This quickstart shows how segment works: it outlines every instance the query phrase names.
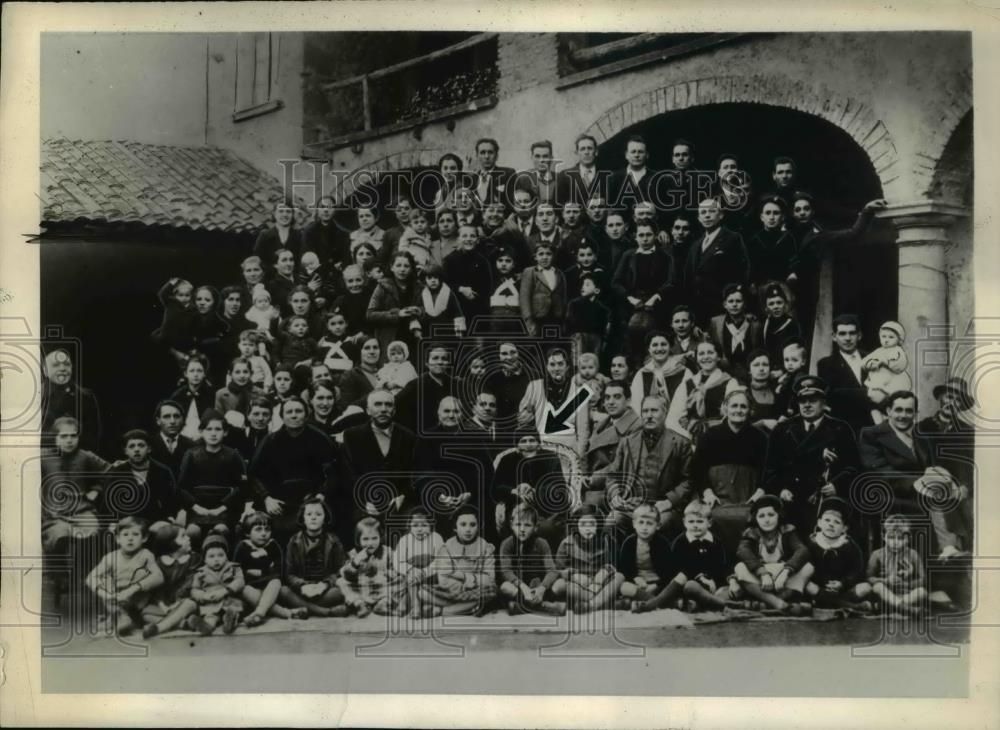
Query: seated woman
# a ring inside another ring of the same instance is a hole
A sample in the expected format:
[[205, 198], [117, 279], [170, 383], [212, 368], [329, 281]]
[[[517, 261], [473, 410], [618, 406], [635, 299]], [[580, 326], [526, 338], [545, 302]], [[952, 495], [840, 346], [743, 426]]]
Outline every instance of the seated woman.
[[725, 396], [723, 402], [724, 423], [709, 427], [698, 439], [692, 461], [692, 478], [696, 488], [702, 492], [702, 502], [712, 510], [712, 521], [729, 554], [734, 553], [739, 542], [740, 534], [749, 519], [749, 502], [764, 493], [758, 486], [764, 470], [768, 440], [766, 435], [749, 423], [751, 407], [748, 388], [731, 389]]
[[727, 385], [731, 377], [720, 368], [720, 353], [717, 345], [710, 340], [698, 344], [696, 351], [697, 373], [693, 375], [688, 373], [675, 393], [668, 410], [666, 422], [669, 427], [694, 440], [709, 427], [721, 422], [721, 407]]

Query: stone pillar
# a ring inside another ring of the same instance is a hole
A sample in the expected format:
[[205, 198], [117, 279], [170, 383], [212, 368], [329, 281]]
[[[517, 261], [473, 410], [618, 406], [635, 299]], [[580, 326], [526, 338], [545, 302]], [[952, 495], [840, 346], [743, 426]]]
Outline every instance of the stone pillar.
[[919, 399], [921, 416], [933, 413], [937, 408], [932, 396], [934, 386], [943, 383], [948, 376], [950, 363], [949, 350], [956, 333], [949, 320], [948, 305], [948, 279], [946, 253], [950, 245], [949, 230], [958, 217], [968, 216], [968, 209], [935, 201], [920, 201], [894, 205], [878, 216], [891, 219], [897, 230], [897, 244], [899, 248], [898, 275], [898, 320], [906, 331], [905, 349], [909, 360], [908, 371], [913, 381], [913, 388]]

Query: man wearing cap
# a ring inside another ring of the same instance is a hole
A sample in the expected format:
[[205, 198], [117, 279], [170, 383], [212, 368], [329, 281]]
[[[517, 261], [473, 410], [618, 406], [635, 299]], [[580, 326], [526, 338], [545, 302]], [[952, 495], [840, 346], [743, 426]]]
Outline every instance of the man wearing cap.
[[69, 354], [65, 349], [56, 349], [45, 356], [45, 379], [42, 391], [42, 432], [48, 434], [55, 419], [66, 415], [78, 420], [80, 434], [80, 448], [89, 451], [100, 452], [102, 433], [100, 410], [96, 396], [92, 391], [73, 382], [73, 364]]
[[859, 350], [861, 331], [859, 318], [852, 314], [841, 314], [833, 319], [834, 353], [817, 362], [817, 373], [828, 385], [828, 397], [831, 415], [847, 422], [856, 433], [873, 423], [871, 412], [874, 406], [869, 397], [865, 383], [866, 375], [863, 369], [863, 359], [869, 353]]
[[949, 470], [959, 482], [972, 486], [975, 478], [974, 443], [975, 429], [967, 412], [976, 404], [964, 378], [954, 376], [947, 379], [946, 383], [935, 386], [933, 394], [939, 405], [937, 413], [918, 422], [915, 429], [918, 435], [927, 437], [935, 447], [939, 464]]
[[827, 384], [818, 376], [805, 376], [798, 381], [793, 396], [797, 405], [799, 415], [776, 425], [770, 437], [763, 480], [765, 490], [780, 497], [785, 504], [789, 521], [797, 527], [802, 535], [809, 535], [816, 523], [820, 499], [836, 496], [847, 499], [851, 483], [857, 473], [860, 462], [853, 432], [848, 424], [825, 413]]
[[[938, 464], [934, 446], [931, 441], [915, 432], [913, 428], [917, 411], [917, 399], [913, 391], [897, 391], [886, 399], [886, 422], [861, 430], [859, 446], [861, 460], [865, 470], [877, 473], [889, 486], [892, 492], [891, 512], [929, 517], [934, 530], [937, 551], [945, 558], [967, 548], [970, 535], [955, 531], [953, 521], [949, 519], [950, 512], [961, 513], [957, 508], [968, 499], [968, 488]], [[929, 501], [919, 496], [944, 486], [950, 493], [944, 507], [927, 509]]]

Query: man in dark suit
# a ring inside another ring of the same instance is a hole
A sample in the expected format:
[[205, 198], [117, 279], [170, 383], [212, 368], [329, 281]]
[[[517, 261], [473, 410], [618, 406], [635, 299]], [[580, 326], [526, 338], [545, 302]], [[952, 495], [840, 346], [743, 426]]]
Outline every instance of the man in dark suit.
[[854, 433], [847, 423], [824, 413], [828, 386], [820, 377], [809, 376], [799, 379], [794, 394], [800, 414], [775, 426], [770, 437], [763, 480], [764, 490], [780, 497], [786, 507], [786, 514], [790, 523], [796, 526], [803, 538], [809, 535], [816, 523], [819, 504], [823, 498], [834, 496], [849, 499], [849, 491], [860, 464]]
[[888, 485], [892, 493], [888, 511], [921, 516], [929, 516], [934, 532], [935, 552], [947, 557], [969, 549], [971, 536], [966, 529], [969, 520], [962, 510], [969, 507], [967, 485], [956, 484], [943, 509], [936, 508], [926, 500], [922, 503], [916, 487], [928, 468], [938, 466], [933, 444], [925, 437], [918, 434], [913, 429], [917, 408], [917, 398], [911, 391], [896, 391], [886, 401], [887, 420], [881, 424], [862, 429], [860, 439], [860, 457], [865, 470], [878, 474]]
[[568, 250], [558, 226], [558, 219], [555, 207], [550, 203], [540, 203], [537, 207], [535, 213], [535, 230], [528, 236], [528, 246], [533, 257], [536, 246], [543, 242], [552, 246], [554, 254], [554, 266], [560, 270], [564, 270], [573, 264], [574, 253]]
[[627, 530], [631, 523], [631, 512], [640, 503], [653, 503], [660, 514], [660, 531], [670, 538], [680, 532], [684, 508], [691, 498], [692, 488], [690, 477], [692, 451], [690, 439], [665, 426], [666, 403], [659, 396], [648, 396], [643, 399], [641, 417], [642, 429], [627, 436], [619, 441], [613, 460], [606, 470], [607, 499], [610, 509], [606, 522], [607, 529]]
[[578, 161], [576, 165], [561, 173], [566, 181], [565, 188], [568, 199], [559, 201], [560, 205], [570, 201], [575, 202], [584, 207], [595, 194], [605, 198], [607, 194], [607, 181], [596, 168], [597, 144], [596, 139], [588, 134], [581, 134], [576, 138], [575, 148]]
[[[367, 515], [385, 517], [390, 514], [399, 513], [416, 505], [412, 488], [412, 478], [416, 464], [416, 438], [412, 431], [394, 422], [395, 404], [392, 394], [384, 390], [373, 390], [367, 397], [366, 408], [370, 421], [350, 428], [344, 431], [344, 464], [345, 484], [351, 485], [354, 521]], [[340, 509], [344, 509], [347, 495], [343, 495]]]
[[526, 190], [530, 192], [535, 200], [539, 203], [545, 202], [557, 205], [559, 201], [567, 199], [564, 190], [560, 190], [560, 186], [566, 184], [562, 176], [557, 175], [553, 167], [553, 156], [552, 143], [546, 139], [531, 144], [531, 153], [534, 169], [530, 171], [522, 171], [515, 174], [512, 181], [513, 190]]
[[586, 503], [605, 508], [605, 488], [608, 475], [607, 470], [614, 459], [619, 443], [624, 439], [640, 431], [643, 428], [639, 418], [630, 406], [630, 396], [628, 384], [622, 381], [612, 381], [605, 385], [603, 403], [608, 417], [591, 433], [584, 456], [585, 481], [583, 498]]
[[476, 141], [475, 150], [479, 168], [471, 177], [471, 185], [480, 206], [484, 206], [489, 202], [495, 200], [502, 200], [507, 208], [511, 206], [508, 194], [508, 182], [515, 173], [514, 168], [502, 167], [497, 165], [499, 153], [499, 143], [493, 138], [481, 138]]
[[498, 403], [497, 396], [486, 387], [480, 389], [473, 404], [472, 416], [462, 420], [461, 431], [467, 435], [471, 434], [480, 443], [487, 446], [496, 446], [501, 443], [502, 432], [498, 428], [495, 422], [497, 417]]
[[862, 367], [862, 362], [866, 354], [858, 348], [861, 335], [859, 318], [851, 314], [840, 314], [833, 321], [834, 353], [817, 361], [817, 373], [828, 384], [829, 390], [828, 398], [831, 415], [847, 422], [858, 435], [862, 428], [873, 425], [871, 412], [874, 407], [867, 394], [867, 389], [864, 384], [866, 377]]
[[183, 409], [177, 402], [170, 400], [162, 400], [155, 409], [155, 421], [158, 431], [150, 440], [150, 457], [168, 467], [176, 481], [179, 475], [180, 463], [185, 453], [194, 446], [194, 441], [180, 433], [184, 424]]
[[654, 172], [647, 168], [648, 155], [645, 140], [639, 136], [633, 136], [628, 139], [626, 146], [626, 167], [614, 173], [609, 183], [609, 207], [618, 210], [632, 210], [638, 202], [654, 200], [652, 191]]
[[699, 205], [698, 216], [705, 233], [690, 245], [686, 258], [684, 273], [684, 288], [687, 292], [688, 302], [694, 309], [698, 324], [704, 328], [712, 316], [723, 312], [723, 292], [727, 284], [740, 284], [746, 287], [749, 279], [749, 258], [742, 237], [721, 226], [723, 212], [719, 199], [707, 198]]

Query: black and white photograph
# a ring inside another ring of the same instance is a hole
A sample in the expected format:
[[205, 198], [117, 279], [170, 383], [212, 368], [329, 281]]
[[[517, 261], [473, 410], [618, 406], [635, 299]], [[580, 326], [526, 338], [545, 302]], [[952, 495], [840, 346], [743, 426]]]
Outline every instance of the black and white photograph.
[[[997, 202], [981, 196], [975, 162], [997, 145], [981, 119], [974, 46], [997, 38], [930, 14], [914, 27], [840, 30], [671, 23], [666, 5], [657, 24], [498, 26], [485, 9], [478, 25], [453, 29], [429, 10], [422, 29], [329, 22], [148, 30], [43, 30], [37, 34], [37, 116], [12, 141], [39, 147], [21, 187], [33, 222], [4, 234], [3, 249], [34, 260], [34, 280], [3, 264], [4, 593], [9, 627], [30, 627], [40, 695], [238, 695], [207, 714], [161, 721], [243, 724], [239, 694], [386, 694], [567, 696], [554, 724], [588, 724], [580, 698], [680, 697], [970, 699], [978, 627], [995, 625], [996, 562], [983, 453], [995, 443], [988, 377], [1000, 332], [988, 306], [997, 239], [976, 221]], [[470, 713], [439, 725], [487, 723]]]

